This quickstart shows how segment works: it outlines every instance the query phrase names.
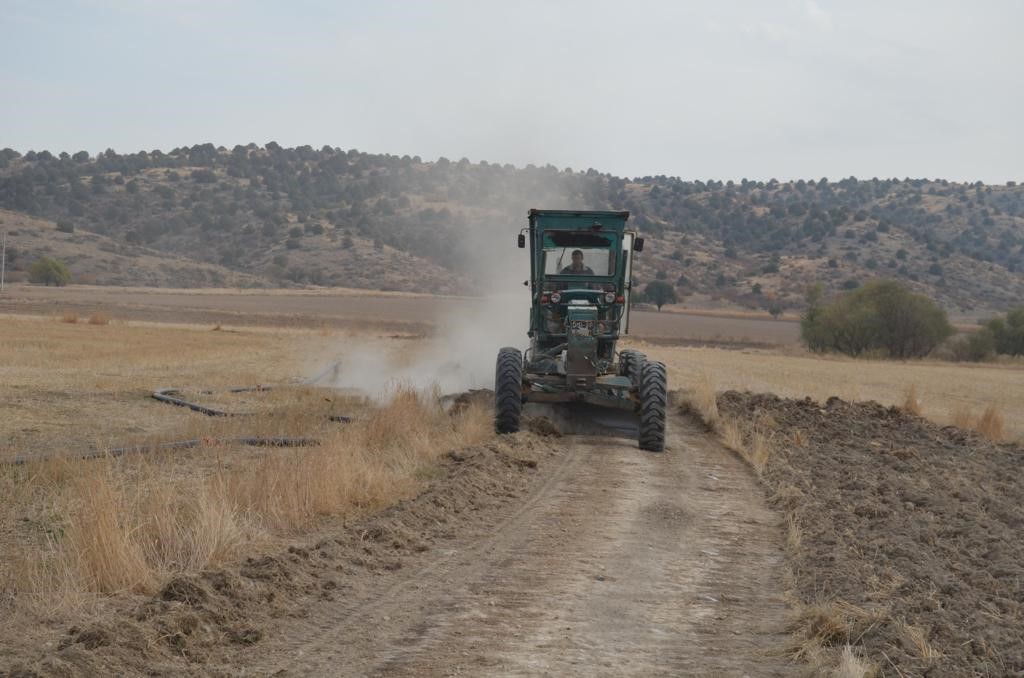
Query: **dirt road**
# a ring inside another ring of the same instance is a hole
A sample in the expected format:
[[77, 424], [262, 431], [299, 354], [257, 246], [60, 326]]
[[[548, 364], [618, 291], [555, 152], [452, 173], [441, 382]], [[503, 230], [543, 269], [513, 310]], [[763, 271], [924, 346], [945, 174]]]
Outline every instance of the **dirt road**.
[[414, 676], [485, 675], [784, 675], [793, 668], [772, 653], [785, 643], [781, 529], [748, 468], [695, 425], [677, 416], [670, 422], [668, 450], [662, 455], [639, 452], [632, 441], [595, 436], [566, 436], [556, 457], [539, 468], [541, 478], [522, 500], [507, 503], [494, 521], [483, 521], [482, 534], [465, 534], [424, 555], [419, 565], [387, 579], [387, 585], [346, 592], [343, 603], [316, 606], [305, 620], [287, 625], [245, 655], [247, 674]]

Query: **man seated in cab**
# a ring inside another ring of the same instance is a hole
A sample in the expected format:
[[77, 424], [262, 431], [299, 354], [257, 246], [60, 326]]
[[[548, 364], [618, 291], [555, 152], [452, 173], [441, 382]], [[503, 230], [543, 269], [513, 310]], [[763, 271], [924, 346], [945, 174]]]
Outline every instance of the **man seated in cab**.
[[572, 263], [561, 270], [560, 274], [565, 275], [594, 275], [594, 271], [588, 267], [584, 265], [584, 256], [582, 251], [578, 249], [571, 252]]

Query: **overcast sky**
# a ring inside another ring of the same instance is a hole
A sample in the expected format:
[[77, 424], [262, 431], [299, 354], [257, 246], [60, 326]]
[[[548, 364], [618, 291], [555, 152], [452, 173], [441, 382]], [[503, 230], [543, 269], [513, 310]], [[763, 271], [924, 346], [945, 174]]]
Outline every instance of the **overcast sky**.
[[77, 1], [0, 0], [0, 148], [133, 152], [209, 142], [219, 145], [278, 142], [437, 158], [596, 169], [624, 176], [667, 174], [689, 179], [929, 177], [996, 182], [1024, 179], [1024, 1], [741, 0], [705, 2], [356, 1], [81, 0]]

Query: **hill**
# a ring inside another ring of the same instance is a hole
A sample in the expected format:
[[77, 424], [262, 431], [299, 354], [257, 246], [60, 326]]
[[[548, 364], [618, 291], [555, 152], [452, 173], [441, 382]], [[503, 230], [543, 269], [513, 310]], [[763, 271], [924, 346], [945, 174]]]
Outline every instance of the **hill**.
[[120, 242], [113, 238], [76, 229], [70, 233], [60, 231], [55, 223], [8, 210], [0, 210], [0, 231], [7, 232], [7, 283], [28, 280], [27, 269], [38, 257], [47, 256], [63, 261], [71, 271], [75, 282], [105, 285], [163, 287], [269, 287], [274, 284], [267, 279], [217, 265], [138, 245]]
[[98, 155], [0, 150], [0, 207], [106, 238], [117, 245], [182, 257], [277, 285], [318, 284], [398, 290], [458, 292], [487, 280], [501, 286], [526, 276], [511, 244], [530, 207], [630, 210], [648, 245], [635, 270], [640, 285], [659, 277], [673, 283], [683, 295], [698, 294], [751, 307], [799, 308], [807, 284], [821, 281], [830, 292], [852, 287], [872, 277], [894, 277], [933, 297], [953, 312], [978, 314], [1007, 307], [1024, 295], [1024, 187], [916, 179], [704, 182], [661, 176], [626, 179], [591, 170], [448, 161], [424, 162], [418, 157], [371, 154], [329, 147], [282, 148], [274, 142], [228, 149], [205, 145], [123, 155], [110, 150]]

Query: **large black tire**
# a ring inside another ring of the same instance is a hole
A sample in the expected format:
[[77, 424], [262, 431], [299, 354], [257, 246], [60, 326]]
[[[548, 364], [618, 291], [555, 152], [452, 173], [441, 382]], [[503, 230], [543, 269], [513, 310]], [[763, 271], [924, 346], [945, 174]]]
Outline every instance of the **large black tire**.
[[633, 385], [638, 388], [640, 385], [640, 378], [641, 368], [646, 360], [646, 355], [638, 351], [630, 350], [624, 350], [619, 353], [620, 358], [619, 369], [620, 375], [628, 377]]
[[522, 384], [523, 362], [521, 352], [515, 348], [506, 347], [499, 350], [496, 365], [495, 392], [495, 431], [500, 434], [514, 433], [519, 431], [522, 407]]
[[654, 361], [645, 361], [641, 369], [639, 393], [640, 403], [639, 445], [640, 449], [656, 452], [661, 452], [664, 448], [667, 399], [667, 383], [666, 372], [664, 364]]

